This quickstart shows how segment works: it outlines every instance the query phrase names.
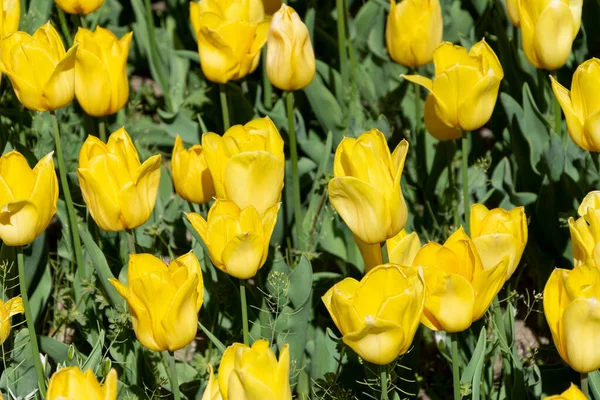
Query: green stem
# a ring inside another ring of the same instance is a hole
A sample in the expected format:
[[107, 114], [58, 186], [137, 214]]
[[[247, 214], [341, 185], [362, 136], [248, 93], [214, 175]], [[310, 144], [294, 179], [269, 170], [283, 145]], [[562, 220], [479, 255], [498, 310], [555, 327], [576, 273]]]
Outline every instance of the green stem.
[[180, 400], [181, 398], [176, 368], [176, 364], [174, 354], [173, 352], [169, 352], [168, 356], [170, 369], [170, 377], [171, 387], [175, 400]]
[[588, 373], [581, 373], [580, 377], [580, 381], [581, 389], [584, 394], [587, 397], [585, 398], [590, 398], [589, 391], [588, 377]]
[[464, 228], [468, 235], [470, 228], [470, 204], [469, 193], [468, 170], [468, 133], [464, 132], [462, 139], [462, 170], [463, 192], [464, 214]]
[[69, 29], [64, 11], [59, 7], [57, 7], [57, 10], [61, 27], [62, 32], [65, 39], [69, 47], [71, 47], [73, 43], [73, 38]]
[[126, 232], [127, 237], [128, 247], [130, 254], [134, 254], [136, 253], [135, 240], [135, 234], [133, 230], [131, 229], [127, 229]]
[[451, 350], [452, 364], [453, 386], [454, 400], [461, 400], [460, 388], [459, 367], [459, 359], [457, 339], [457, 333], [451, 333]]
[[286, 96], [287, 113], [288, 121], [290, 146], [290, 150], [292, 173], [292, 181], [293, 201], [296, 238], [296, 247], [297, 249], [300, 241], [302, 218], [301, 217], [300, 186], [299, 180], [298, 161], [297, 142], [296, 138], [294, 118], [294, 96], [293, 92], [288, 92]]
[[341, 89], [345, 91], [348, 86], [349, 74], [348, 60], [348, 56], [346, 46], [346, 38], [345, 15], [345, 0], [336, 0], [337, 20], [337, 31], [338, 49], [340, 61], [341, 83]]
[[147, 32], [148, 30], [149, 47], [150, 57], [157, 73], [160, 86], [162, 88], [166, 106], [168, 111], [172, 109], [171, 99], [169, 94], [168, 79], [164, 70], [164, 66], [160, 60], [158, 48], [156, 41], [154, 21], [153, 13], [151, 4], [151, 0], [144, 0], [145, 5]]
[[219, 86], [220, 96], [220, 100], [222, 112], [222, 117], [223, 121], [224, 131], [227, 131], [230, 127], [230, 119], [229, 114], [227, 94], [226, 89], [226, 85], [224, 84], [220, 84]]
[[79, 270], [82, 271], [83, 265], [80, 239], [77, 222], [77, 217], [69, 188], [66, 168], [64, 160], [61, 138], [56, 113], [53, 111], [50, 112], [52, 119], [54, 133], [56, 150], [58, 162], [58, 166], [61, 184], [67, 210], [70, 231], [72, 239], [73, 251], [75, 255], [76, 265]]
[[268, 77], [267, 70], [267, 47], [265, 46], [262, 51], [262, 72], [264, 101], [264, 105], [267, 110], [271, 110], [272, 106], [272, 85]]
[[246, 297], [245, 280], [240, 279], [239, 285], [242, 316], [243, 332], [243, 343], [247, 346], [249, 346], [249, 332], [248, 325], [247, 302]]
[[387, 370], [387, 366], [380, 366], [381, 391], [381, 400], [388, 400], [388, 385]]
[[[553, 96], [554, 115], [555, 119], [555, 130], [556, 134], [560, 137], [562, 132], [562, 112], [561, 107], [556, 96]], [[557, 76], [556, 72], [552, 74], [555, 76], [553, 77], [557, 78]]]
[[99, 137], [102, 142], [105, 143], [107, 142], [106, 127], [105, 117], [100, 117], [99, 124]]
[[30, 306], [25, 279], [26, 277], [24, 267], [24, 262], [22, 248], [22, 246], [16, 247], [20, 289], [26, 320], [33, 359], [37, 380], [38, 386], [42, 399], [45, 398], [46, 394], [45, 378], [41, 362], [35, 329], [35, 325]]
[[[422, 187], [426, 188], [426, 183], [428, 171], [427, 160], [427, 132], [422, 129], [422, 120], [423, 116], [421, 106], [421, 86], [417, 84], [414, 85], [415, 91], [415, 139], [417, 142], [417, 146], [418, 156], [421, 160], [419, 168], [419, 179]], [[418, 69], [415, 69], [415, 73], [418, 74]]]
[[456, 185], [454, 173], [452, 166], [454, 160], [452, 155], [451, 155], [454, 150], [449, 147], [454, 146], [454, 143], [449, 141], [447, 142], [441, 142], [440, 145], [445, 145], [447, 154], [448, 164], [448, 180], [451, 191], [453, 222], [454, 227], [458, 227], [459, 225], [458, 211], [456, 201]]

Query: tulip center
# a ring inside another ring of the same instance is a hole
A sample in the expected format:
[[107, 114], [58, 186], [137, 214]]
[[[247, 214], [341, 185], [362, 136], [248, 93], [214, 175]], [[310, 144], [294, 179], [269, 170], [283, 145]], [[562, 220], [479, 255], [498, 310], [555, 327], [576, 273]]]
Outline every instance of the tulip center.
[[366, 325], [375, 325], [375, 317], [369, 314], [364, 317], [364, 321]]

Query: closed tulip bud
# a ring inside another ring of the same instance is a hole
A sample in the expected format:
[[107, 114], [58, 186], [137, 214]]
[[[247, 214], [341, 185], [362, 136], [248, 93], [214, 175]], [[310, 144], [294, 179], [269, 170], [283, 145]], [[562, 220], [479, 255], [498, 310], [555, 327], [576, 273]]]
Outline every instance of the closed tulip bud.
[[91, 13], [95, 11], [102, 6], [105, 0], [55, 0], [56, 4], [65, 12], [71, 14], [82, 14], [86, 15]]
[[283, 4], [278, 12], [274, 14], [269, 31], [267, 51], [267, 69], [268, 78], [274, 86], [282, 90], [292, 91], [304, 88], [311, 83], [315, 75], [316, 70], [315, 57], [308, 29], [294, 9]]
[[523, 207], [518, 207], [509, 211], [499, 208], [490, 210], [482, 204], [476, 204], [471, 206], [470, 231], [472, 240], [485, 268], [490, 268], [499, 263], [504, 257], [508, 256], [509, 260], [506, 279], [508, 280], [517, 268], [526, 245], [528, 237], [527, 219]]
[[571, 387], [559, 395], [555, 395], [547, 397], [543, 400], [588, 400], [588, 399], [581, 390], [579, 390], [572, 382], [570, 386]]
[[479, 319], [485, 314], [491, 303], [506, 281], [509, 260], [509, 256], [504, 257], [498, 264], [491, 266], [485, 265], [477, 251], [474, 244], [461, 227], [449, 237], [443, 246], [433, 242], [426, 244], [416, 255], [413, 266], [423, 269], [426, 290], [424, 314], [421, 322], [432, 330], [443, 330], [447, 332], [460, 332], [469, 328], [473, 322]]
[[220, 2], [216, 0], [202, 0], [198, 2], [190, 2], [190, 15], [193, 28], [197, 36], [200, 63], [205, 77], [211, 81], [219, 83], [226, 83], [231, 80], [241, 79], [256, 69], [260, 58], [260, 51], [267, 41], [269, 22], [265, 20], [264, 9], [261, 0], [233, 0], [225, 2]]
[[575, 266], [582, 265], [586, 265], [600, 267], [600, 191], [591, 191], [584, 199], [578, 208], [578, 212], [581, 217], [576, 220], [571, 217], [568, 222], [571, 236], [573, 256]]
[[208, 368], [209, 370], [209, 380], [202, 397], [201, 400], [224, 400], [220, 392], [219, 384], [217, 379], [215, 379], [213, 370], [213, 366], [209, 364]]
[[11, 317], [17, 314], [24, 314], [24, 309], [22, 299], [20, 296], [9, 299], [8, 301], [4, 302], [0, 299], [0, 346], [9, 337], [11, 330]]
[[94, 32], [80, 27], [73, 41], [79, 44], [75, 66], [75, 93], [78, 101], [85, 112], [89, 115], [97, 117], [115, 114], [127, 103], [129, 96], [129, 83], [126, 68], [130, 45], [133, 33], [128, 33], [119, 40], [112, 32], [98, 26]]
[[387, 365], [409, 350], [422, 314], [424, 305], [424, 286], [421, 274], [415, 270], [393, 264], [385, 264], [375, 268], [365, 275], [360, 282], [352, 278], [347, 278], [333, 286], [322, 298], [335, 324], [343, 336], [343, 342], [351, 348], [366, 361], [380, 365]]
[[571, 270], [555, 269], [548, 280], [544, 289], [543, 296], [544, 313], [552, 335], [555, 346], [565, 362], [578, 372], [583, 373], [592, 372], [600, 367], [600, 316], [600, 272], [598, 268], [585, 265], [580, 265]]
[[519, 27], [520, 25], [520, 4], [521, 0], [505, 0], [506, 2], [506, 7], [508, 16], [512, 23], [515, 27]]
[[3, 0], [1, 3], [2, 8], [2, 12], [0, 14], [0, 39], [8, 35], [17, 31], [19, 27], [20, 17], [20, 0]]
[[7, 246], [21, 246], [31, 243], [46, 229], [56, 212], [59, 189], [51, 153], [42, 158], [32, 170], [23, 155], [16, 151], [12, 151], [0, 157], [0, 238]]
[[409, 234], [403, 229], [399, 234], [387, 240], [386, 245], [387, 243], [388, 258], [390, 263], [409, 266], [413, 264], [414, 259], [421, 247], [421, 243], [416, 231]]
[[600, 59], [593, 58], [581, 64], [574, 73], [571, 85], [571, 92], [562, 86], [554, 77], [551, 77], [553, 91], [564, 112], [570, 138], [580, 147], [589, 151], [600, 152], [600, 91]]
[[239, 279], [248, 279], [254, 277], [259, 269], [263, 266], [267, 258], [270, 239], [276, 223], [279, 204], [270, 207], [261, 218], [253, 205], [241, 210], [233, 201], [217, 200], [210, 209], [206, 220], [196, 213], [186, 213], [187, 218], [201, 238], [208, 249], [213, 264], [224, 272]]
[[135, 147], [124, 128], [121, 128], [110, 135], [107, 145], [100, 141], [97, 137], [88, 136], [81, 149], [79, 157], [79, 166], [77, 172], [84, 200], [93, 218], [99, 227], [107, 231], [119, 231], [136, 228], [144, 224], [152, 213], [156, 200], [160, 178], [160, 155], [153, 156], [141, 164]]
[[475, 44], [468, 53], [465, 48], [446, 42], [439, 46], [434, 52], [433, 58], [435, 67], [434, 81], [416, 74], [403, 77], [426, 88], [429, 92], [425, 105], [424, 116], [427, 129], [435, 138], [442, 141], [457, 139], [461, 137], [463, 131], [472, 131], [480, 128], [488, 122], [494, 109], [498, 95], [500, 83], [504, 76], [502, 67], [496, 55], [486, 42], [483, 40]]
[[386, 41], [388, 50], [392, 59], [396, 62], [408, 67], [416, 67], [428, 64], [432, 61], [434, 50], [442, 43], [443, 25], [441, 8], [438, 0], [402, 0], [398, 5], [395, 0], [390, 0], [390, 11], [387, 18], [386, 31]]
[[128, 287], [116, 279], [110, 279], [111, 283], [128, 303], [134, 331], [139, 342], [146, 348], [156, 351], [176, 351], [188, 345], [193, 341], [197, 331], [198, 319], [197, 315], [203, 302], [203, 282], [200, 264], [194, 254], [191, 252], [171, 261], [168, 267], [159, 259], [149, 254], [131, 254], [128, 266]]
[[553, 71], [562, 67], [566, 62], [571, 54], [572, 44], [580, 30], [583, 0], [528, 0], [519, 2], [520, 25], [522, 33], [522, 45], [525, 55], [531, 64], [538, 68]]
[[221, 394], [224, 400], [235, 400], [239, 399], [254, 400], [276, 399], [281, 400], [292, 400], [289, 378], [290, 357], [288, 343], [281, 348], [278, 361], [267, 341], [261, 339], [256, 341], [249, 347], [240, 343], [235, 343], [227, 348], [223, 354], [218, 373], [218, 378]]
[[179, 135], [176, 138], [173, 150], [171, 162], [172, 177], [177, 194], [187, 201], [198, 204], [203, 204], [208, 202], [215, 196], [215, 190], [212, 177], [208, 168], [202, 145], [193, 145], [190, 149], [186, 150]]
[[52, 375], [49, 382], [46, 398], [48, 400], [79, 400], [84, 398], [91, 400], [117, 400], [117, 393], [118, 383], [116, 370], [111, 369], [102, 385], [98, 381], [91, 368], [83, 372], [77, 367], [67, 367], [59, 370]]
[[51, 25], [47, 23], [38, 29], [32, 36], [24, 32], [16, 32], [5, 37], [0, 43], [0, 72], [4, 73], [9, 77], [16, 95], [23, 106], [29, 109], [39, 111], [47, 111], [61, 108], [69, 104], [73, 100], [75, 87], [74, 72], [77, 44], [66, 52], [59, 35]]
[[252, 121], [243, 126], [239, 125], [233, 126], [222, 136], [212, 133], [208, 133], [202, 136], [202, 147], [214, 184], [217, 198], [230, 200], [236, 203], [241, 210], [253, 205], [261, 216], [270, 208], [279, 202], [284, 183], [285, 160], [283, 139], [270, 118], [266, 117]]

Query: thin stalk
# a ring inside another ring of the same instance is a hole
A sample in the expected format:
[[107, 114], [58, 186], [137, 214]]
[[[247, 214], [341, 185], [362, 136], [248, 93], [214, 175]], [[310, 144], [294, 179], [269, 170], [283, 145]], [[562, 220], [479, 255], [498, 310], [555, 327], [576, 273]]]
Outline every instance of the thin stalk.
[[167, 76], [164, 70], [164, 66], [159, 56], [158, 47], [156, 41], [153, 13], [151, 4], [151, 0], [144, 0], [146, 15], [146, 22], [148, 34], [150, 57], [158, 75], [158, 79], [161, 87], [162, 88], [167, 110], [171, 111], [172, 107], [169, 93], [168, 80]]
[[220, 96], [220, 100], [222, 112], [222, 117], [223, 121], [224, 131], [228, 130], [230, 126], [230, 119], [229, 115], [228, 102], [226, 90], [226, 85], [224, 84], [220, 84], [219, 86]]
[[463, 186], [464, 220], [464, 228], [467, 233], [469, 233], [470, 213], [469, 187], [468, 176], [468, 133], [463, 133], [462, 142], [462, 174]]
[[273, 106], [272, 101], [272, 86], [267, 74], [267, 47], [265, 46], [262, 51], [262, 70], [263, 88], [264, 100], [263, 102], [267, 110], [271, 110], [272, 106]]
[[458, 333], [451, 333], [451, 350], [452, 364], [453, 386], [454, 400], [461, 400], [460, 389], [459, 366], [459, 360], [457, 338]]
[[62, 32], [65, 39], [69, 47], [71, 47], [73, 43], [73, 38], [69, 29], [64, 11], [59, 7], [57, 7], [57, 10], [61, 27]]
[[[424, 189], [426, 187], [427, 173], [427, 146], [426, 139], [427, 132], [422, 129], [422, 118], [423, 118], [421, 106], [421, 86], [417, 84], [414, 84], [415, 92], [415, 102], [414, 106], [415, 110], [415, 139], [417, 142], [418, 155], [421, 160], [421, 165], [419, 169], [419, 177], [421, 185]], [[415, 73], [418, 73], [418, 69], [415, 69]]]
[[[562, 133], [562, 112], [561, 107], [556, 96], [553, 96], [554, 115], [555, 121], [555, 130], [556, 134], [560, 137]], [[557, 78], [557, 76], [556, 72], [552, 74], [555, 76], [553, 77]]]
[[338, 49], [340, 61], [341, 83], [341, 87], [344, 91], [348, 86], [349, 75], [348, 56], [346, 48], [346, 43], [345, 10], [345, 0], [336, 0], [337, 20], [337, 33]]
[[293, 92], [288, 92], [286, 96], [287, 113], [288, 121], [290, 145], [290, 152], [292, 172], [292, 180], [293, 202], [296, 237], [296, 245], [297, 249], [300, 241], [301, 227], [302, 222], [301, 217], [300, 187], [299, 182], [298, 159], [297, 144], [294, 119], [294, 97]]
[[106, 127], [106, 122], [104, 117], [100, 117], [99, 122], [99, 137], [101, 141], [105, 143], [107, 142]]
[[441, 142], [446, 144], [446, 151], [448, 155], [448, 180], [450, 188], [452, 192], [452, 197], [451, 195], [452, 202], [453, 224], [457, 228], [459, 224], [458, 211], [456, 204], [456, 185], [454, 173], [452, 167], [453, 159], [450, 155], [450, 151], [448, 147], [454, 144], [451, 142]]
[[127, 237], [128, 247], [130, 254], [134, 254], [136, 253], [135, 240], [135, 234], [133, 230], [131, 229], [127, 229], [126, 232]]
[[580, 378], [580, 383], [581, 389], [584, 394], [587, 397], [585, 398], [590, 398], [589, 392], [588, 373], [581, 373]]
[[29, 301], [25, 279], [26, 275], [25, 275], [23, 254], [21, 245], [16, 247], [17, 255], [17, 259], [19, 278], [20, 289], [26, 320], [31, 348], [38, 386], [42, 399], [45, 398], [46, 394], [45, 378], [41, 362], [35, 329], [35, 324], [33, 318]]
[[77, 268], [82, 269], [83, 265], [80, 239], [77, 222], [77, 217], [71, 195], [69, 189], [66, 167], [65, 165], [59, 127], [56, 115], [54, 111], [50, 111], [53, 124], [56, 151], [57, 155], [60, 180], [67, 210], [70, 231], [72, 239], [73, 251], [75, 255], [76, 264]]
[[245, 284], [244, 280], [240, 279], [239, 285], [240, 291], [240, 296], [242, 316], [243, 330], [243, 342], [247, 347], [249, 344], [249, 334], [248, 323], [247, 304], [246, 295]]
[[175, 358], [173, 352], [169, 352], [168, 357], [169, 361], [170, 373], [170, 377], [171, 387], [175, 400], [180, 400], [181, 398], [176, 368]]
[[380, 366], [381, 391], [381, 400], [388, 400], [388, 385], [387, 370], [387, 366]]

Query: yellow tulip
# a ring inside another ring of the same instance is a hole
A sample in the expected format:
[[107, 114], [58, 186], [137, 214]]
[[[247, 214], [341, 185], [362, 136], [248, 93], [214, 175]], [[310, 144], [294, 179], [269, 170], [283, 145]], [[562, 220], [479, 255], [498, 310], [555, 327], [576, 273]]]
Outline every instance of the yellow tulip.
[[443, 25], [442, 14], [439, 0], [402, 0], [398, 5], [395, 0], [390, 0], [390, 11], [387, 18], [386, 31], [386, 41], [388, 50], [392, 59], [396, 62], [408, 67], [416, 67], [428, 64], [432, 61], [434, 50], [442, 43]]
[[267, 258], [270, 239], [276, 223], [279, 204], [270, 207], [261, 218], [253, 205], [241, 210], [233, 201], [217, 200], [210, 209], [206, 220], [197, 213], [186, 213], [187, 218], [201, 238], [208, 249], [211, 260], [215, 266], [231, 276], [242, 279], [248, 279], [255, 276], [257, 272], [264, 264]]
[[0, 157], [0, 238], [7, 246], [21, 246], [31, 243], [46, 229], [56, 212], [59, 189], [51, 153], [42, 158], [32, 170], [23, 155], [16, 151], [12, 151]]
[[406, 265], [411, 266], [416, 255], [421, 247], [421, 243], [416, 231], [409, 234], [403, 229], [399, 234], [387, 240], [387, 249], [389, 262], [393, 264]]
[[417, 74], [403, 77], [426, 88], [429, 92], [425, 105], [424, 116], [427, 129], [431, 135], [440, 140], [451, 140], [460, 138], [463, 131], [467, 132], [479, 129], [489, 121], [497, 100], [500, 83], [504, 76], [502, 67], [496, 55], [486, 42], [482, 40], [473, 46], [468, 53], [465, 48], [447, 42], [443, 43], [434, 51], [433, 58], [435, 69], [435, 75], [433, 81]]
[[56, 4], [65, 12], [71, 14], [88, 14], [93, 12], [100, 8], [104, 2], [104, 0], [55, 0]]
[[552, 71], [559, 69], [565, 64], [571, 54], [572, 44], [580, 29], [583, 0], [530, 0], [526, 1], [519, 1], [520, 24], [522, 33], [522, 46], [526, 57], [535, 67]]
[[14, 90], [20, 102], [28, 109], [39, 111], [45, 111], [59, 109], [69, 104], [73, 99], [75, 86], [74, 73], [77, 45], [73, 46], [67, 53], [59, 35], [51, 25], [47, 23], [38, 29], [32, 36], [24, 32], [16, 32], [5, 37], [0, 43], [0, 72], [5, 73], [11, 81]]
[[598, 268], [585, 265], [580, 265], [571, 270], [555, 269], [546, 284], [543, 294], [544, 311], [552, 336], [556, 348], [565, 362], [578, 372], [583, 373], [592, 372], [600, 367], [600, 316], [600, 272]]
[[489, 266], [482, 262], [473, 242], [461, 227], [450, 236], [443, 246], [433, 242], [426, 244], [416, 255], [413, 266], [423, 269], [426, 290], [424, 311], [421, 322], [432, 330], [443, 330], [447, 332], [460, 332], [469, 328], [473, 322], [481, 318], [489, 307], [493, 299], [501, 289], [506, 280], [509, 260], [509, 256], [505, 256], [497, 265]]
[[135, 147], [124, 128], [121, 128], [110, 135], [107, 145], [100, 141], [97, 137], [88, 136], [82, 147], [79, 157], [79, 167], [77, 171], [84, 200], [93, 218], [99, 227], [107, 231], [120, 231], [126, 229], [132, 229], [143, 225], [149, 218], [155, 205], [160, 177], [160, 169], [161, 155], [154, 155], [141, 164]]
[[520, 4], [521, 0], [505, 0], [506, 2], [506, 7], [508, 16], [512, 23], [515, 27], [519, 27], [520, 25]]
[[103, 385], [99, 383], [91, 368], [83, 372], [77, 367], [67, 367], [59, 370], [52, 375], [49, 382], [46, 398], [48, 400], [79, 400], [84, 398], [87, 400], [117, 400], [117, 387], [118, 383], [116, 369], [111, 369], [106, 378]]
[[215, 379], [213, 370], [213, 366], [209, 364], [208, 368], [209, 370], [209, 380], [202, 397], [201, 400], [224, 400], [220, 392], [219, 384], [217, 379]]
[[284, 4], [274, 15], [270, 27], [267, 45], [267, 75], [272, 84], [281, 90], [292, 91], [304, 88], [312, 82], [316, 71], [315, 56], [308, 30], [294, 9]]
[[24, 309], [21, 297], [19, 296], [10, 299], [4, 303], [1, 299], [0, 302], [0, 346], [7, 339], [10, 334], [11, 330], [11, 317], [17, 314], [24, 314]]
[[17, 31], [18, 31], [20, 19], [20, 0], [2, 0], [1, 4], [2, 8], [2, 12], [0, 14], [0, 38], [3, 38], [8, 35]]
[[339, 282], [326, 292], [322, 299], [335, 324], [343, 336], [343, 342], [351, 348], [363, 359], [374, 364], [387, 365], [409, 350], [422, 315], [424, 304], [424, 285], [421, 273], [410, 268], [392, 264], [384, 264], [373, 269], [363, 277], [360, 282], [352, 278], [347, 278]]
[[599, 152], [600, 148], [600, 107], [600, 83], [600, 60], [595, 58], [586, 61], [579, 66], [573, 76], [571, 87], [571, 92], [562, 86], [554, 77], [551, 77], [553, 91], [565, 115], [569, 134], [572, 140], [579, 146], [585, 150]]
[[202, 0], [198, 2], [190, 2], [190, 15], [193, 28], [197, 36], [201, 67], [206, 78], [213, 82], [222, 83], [243, 78], [257, 68], [259, 62], [261, 49], [266, 44], [269, 27], [269, 22], [265, 20], [264, 9], [261, 0], [228, 0], [224, 1], [210, 0]]
[[576, 220], [571, 217], [568, 222], [570, 230], [574, 262], [575, 266], [583, 264], [600, 268], [600, 191], [591, 191], [584, 199], [578, 208], [578, 212], [581, 217]]
[[235, 400], [239, 399], [252, 400], [291, 400], [292, 396], [289, 381], [289, 368], [290, 364], [289, 347], [287, 343], [281, 348], [278, 361], [267, 341], [261, 339], [254, 342], [251, 347], [239, 343], [235, 343], [227, 348], [222, 357], [218, 375], [219, 386], [223, 400]]
[[129, 96], [129, 85], [126, 67], [130, 45], [133, 33], [129, 32], [119, 40], [111, 31], [98, 26], [94, 32], [80, 27], [73, 41], [79, 44], [75, 66], [75, 93], [79, 103], [85, 112], [89, 115], [97, 117], [115, 114], [127, 103]]
[[171, 261], [168, 267], [159, 259], [149, 254], [131, 254], [128, 266], [128, 287], [116, 279], [110, 279], [111, 283], [128, 303], [134, 330], [138, 341], [146, 348], [156, 351], [174, 351], [185, 347], [194, 340], [197, 330], [198, 318], [197, 314], [203, 302], [203, 282], [200, 264], [194, 254], [191, 252]]
[[270, 208], [279, 202], [284, 182], [285, 159], [283, 139], [270, 118], [266, 117], [252, 121], [244, 125], [237, 125], [230, 128], [223, 136], [213, 133], [208, 133], [202, 136], [202, 145], [206, 160], [215, 186], [216, 198], [234, 201], [241, 210], [253, 205], [261, 216]]
[[499, 208], [490, 210], [482, 204], [476, 204], [471, 206], [470, 229], [471, 237], [477, 251], [480, 256], [485, 269], [492, 267], [508, 255], [509, 259], [506, 280], [510, 278], [518, 266], [527, 242], [528, 236], [527, 218], [523, 207], [518, 207], [509, 211]]
[[208, 202], [215, 196], [215, 190], [212, 177], [208, 168], [202, 145], [193, 145], [190, 149], [186, 150], [179, 135], [176, 138], [172, 154], [171, 164], [172, 176], [176, 191], [184, 200], [198, 204], [203, 204]]
[[588, 400], [584, 393], [580, 390], [571, 382], [570, 388], [565, 391], [559, 395], [555, 395], [551, 396], [545, 398], [545, 400]]

